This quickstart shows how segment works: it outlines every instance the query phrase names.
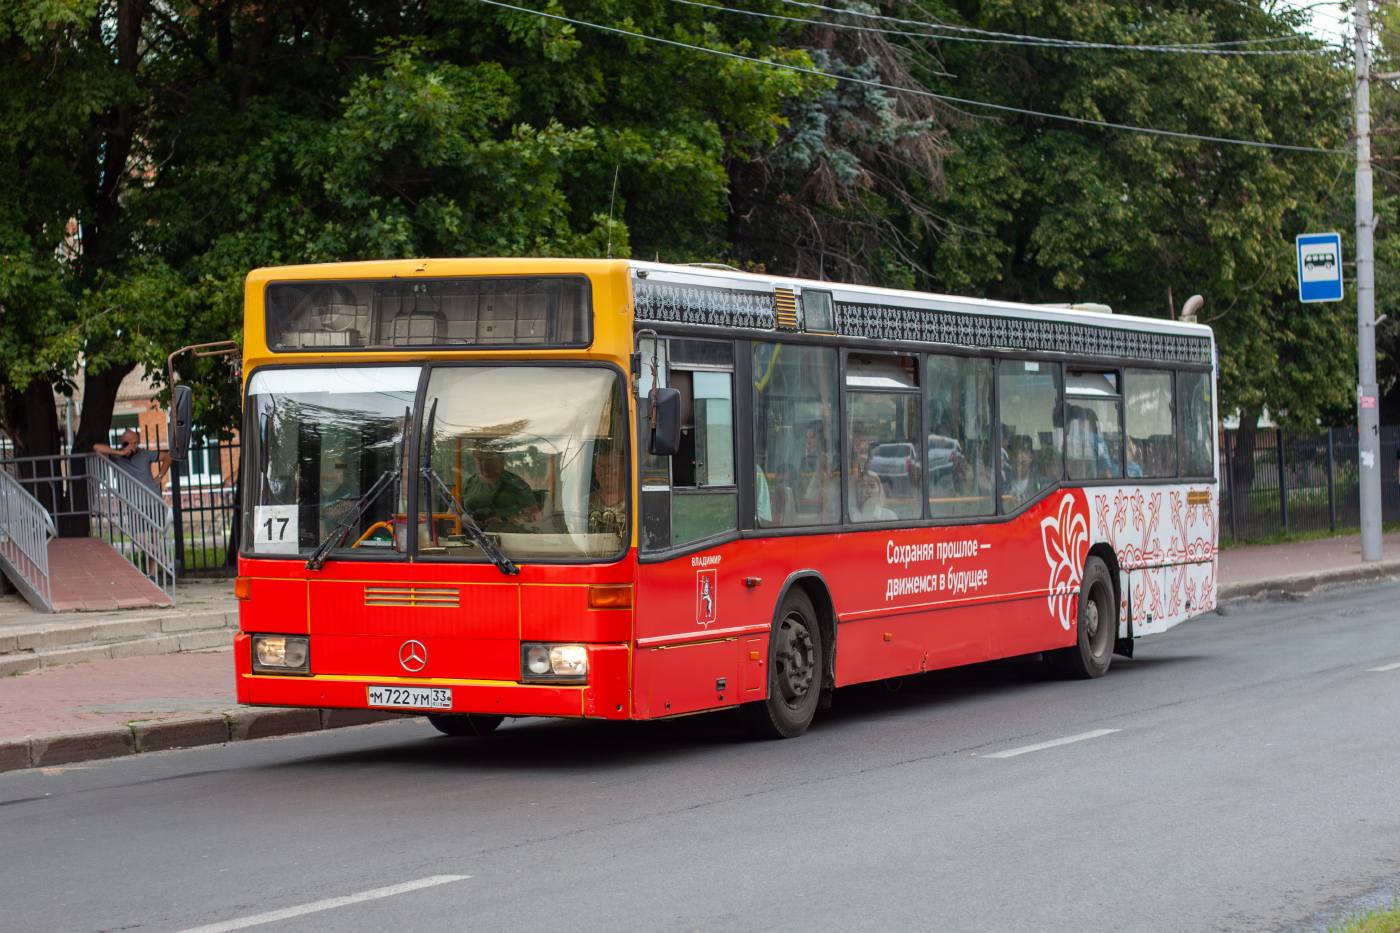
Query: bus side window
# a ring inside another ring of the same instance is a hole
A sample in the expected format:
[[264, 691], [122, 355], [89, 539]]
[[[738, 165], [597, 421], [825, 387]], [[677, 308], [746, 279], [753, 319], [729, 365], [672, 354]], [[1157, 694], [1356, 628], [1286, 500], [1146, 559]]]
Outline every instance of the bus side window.
[[649, 429], [647, 400], [652, 390], [651, 366], [655, 360], [660, 387], [667, 387], [667, 344], [665, 340], [641, 339], [637, 344], [642, 363], [638, 381], [638, 412], [637, 443], [641, 492], [640, 537], [641, 549], [645, 551], [663, 550], [671, 546], [671, 458], [648, 454], [646, 447]]
[[670, 384], [681, 393], [682, 425], [680, 449], [672, 458], [672, 544], [677, 545], [737, 529], [737, 489], [735, 483], [734, 445], [733, 372], [677, 370], [669, 373]]
[[1066, 457], [1069, 479], [1075, 480], [1123, 477], [1121, 419], [1121, 400], [1119, 378], [1117, 372], [1068, 370], [1065, 376]]
[[[995, 479], [993, 464], [991, 360], [930, 355], [927, 360], [926, 404], [928, 429], [927, 444], [930, 516], [934, 518], [943, 518], [994, 514]], [[1028, 439], [1020, 458], [1028, 477], [1034, 448]], [[1008, 446], [1020, 448], [1019, 442]]]
[[[651, 362], [655, 353], [659, 382], [680, 392], [682, 428], [679, 451], [672, 457], [651, 456], [642, 449], [639, 456], [642, 485], [641, 543], [644, 550], [656, 551], [737, 530], [737, 498], [734, 427], [733, 343], [662, 338], [659, 342], [644, 338], [638, 342], [642, 362], [638, 398], [645, 401], [651, 390]], [[647, 437], [647, 407], [644, 401], [638, 405], [638, 438]]]
[[1124, 378], [1124, 411], [1126, 439], [1127, 478], [1173, 477], [1177, 475], [1177, 441], [1174, 420], [1172, 372], [1163, 370], [1127, 369]]
[[998, 409], [1003, 447], [1002, 456], [1002, 513], [1010, 512], [1033, 500], [1063, 478], [1064, 427], [1061, 412], [1061, 379], [1059, 363], [1005, 360], [998, 364]]
[[1190, 477], [1209, 477], [1214, 475], [1214, 453], [1213, 449], [1214, 431], [1210, 373], [1181, 372], [1178, 376], [1179, 410], [1181, 421], [1181, 474]]
[[755, 495], [755, 515], [759, 528], [837, 524], [840, 519], [840, 466], [839, 429], [834, 420], [837, 408], [838, 358], [836, 349], [756, 341], [753, 348]]

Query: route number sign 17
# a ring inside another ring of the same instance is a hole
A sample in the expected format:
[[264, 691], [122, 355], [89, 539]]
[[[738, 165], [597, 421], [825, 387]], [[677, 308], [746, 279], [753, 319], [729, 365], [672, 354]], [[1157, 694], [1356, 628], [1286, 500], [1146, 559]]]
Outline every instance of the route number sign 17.
[[298, 551], [298, 505], [285, 505], [257, 506], [254, 511], [253, 536], [253, 552], [260, 554], [283, 554], [296, 555]]

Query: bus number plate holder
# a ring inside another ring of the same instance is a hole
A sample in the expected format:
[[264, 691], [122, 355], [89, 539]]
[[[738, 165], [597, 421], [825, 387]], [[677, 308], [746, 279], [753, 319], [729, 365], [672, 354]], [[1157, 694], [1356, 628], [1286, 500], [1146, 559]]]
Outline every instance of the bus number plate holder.
[[452, 709], [452, 689], [444, 687], [408, 687], [388, 685], [368, 685], [368, 706], [373, 707], [407, 709], [448, 710]]

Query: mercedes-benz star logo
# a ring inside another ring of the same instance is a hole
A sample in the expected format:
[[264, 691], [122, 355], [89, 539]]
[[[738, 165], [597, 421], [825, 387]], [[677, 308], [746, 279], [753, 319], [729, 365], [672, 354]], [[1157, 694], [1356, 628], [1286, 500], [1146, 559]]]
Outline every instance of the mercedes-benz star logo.
[[408, 640], [401, 645], [399, 652], [399, 660], [402, 667], [411, 672], [417, 672], [422, 670], [426, 664], [427, 653], [423, 644], [416, 640]]

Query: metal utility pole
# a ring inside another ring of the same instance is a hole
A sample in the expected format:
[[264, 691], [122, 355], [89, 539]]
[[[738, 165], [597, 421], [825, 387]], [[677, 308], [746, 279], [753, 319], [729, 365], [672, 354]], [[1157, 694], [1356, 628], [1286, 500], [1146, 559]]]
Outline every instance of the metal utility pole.
[[1369, 91], [1369, 0], [1359, 0], [1355, 7], [1355, 52], [1356, 86], [1355, 92], [1356, 172], [1355, 180], [1358, 352], [1359, 375], [1358, 398], [1360, 514], [1363, 562], [1382, 560], [1382, 512], [1379, 453], [1379, 417], [1374, 334], [1374, 218], [1372, 188]]

